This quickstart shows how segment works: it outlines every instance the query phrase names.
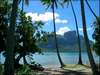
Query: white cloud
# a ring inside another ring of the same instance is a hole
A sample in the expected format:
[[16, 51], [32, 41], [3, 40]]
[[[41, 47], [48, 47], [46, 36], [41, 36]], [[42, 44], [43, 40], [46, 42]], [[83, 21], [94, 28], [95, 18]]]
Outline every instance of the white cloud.
[[58, 23], [67, 23], [68, 21], [67, 20], [55, 19], [55, 22]]
[[[53, 19], [53, 18], [52, 14], [53, 16], [52, 12], [46, 12], [43, 14], [41, 14], [29, 12], [29, 13], [26, 14], [26, 16], [31, 16], [32, 17], [32, 21], [40, 21], [40, 20], [45, 22], [49, 21]], [[59, 15], [58, 13], [55, 13], [55, 19], [60, 16]]]
[[[46, 12], [42, 14], [34, 13], [30, 12], [25, 15], [27, 16], [31, 16], [32, 17], [32, 21], [40, 21], [47, 22], [53, 20], [53, 13], [51, 12]], [[69, 22], [67, 20], [63, 20], [59, 19], [59, 14], [57, 13], [55, 13], [55, 22], [58, 23], [64, 23], [62, 24]]]
[[28, 13], [27, 12], [26, 16], [30, 16], [32, 19], [32, 21], [39, 21], [38, 13], [30, 13], [32, 12]]
[[70, 31], [70, 28], [66, 27], [63, 27], [59, 29], [56, 33], [56, 34], [63, 35], [65, 34], [63, 33]]
[[[92, 28], [87, 28], [87, 32], [88, 31], [92, 30]], [[83, 31], [83, 28], [79, 28], [79, 31]]]

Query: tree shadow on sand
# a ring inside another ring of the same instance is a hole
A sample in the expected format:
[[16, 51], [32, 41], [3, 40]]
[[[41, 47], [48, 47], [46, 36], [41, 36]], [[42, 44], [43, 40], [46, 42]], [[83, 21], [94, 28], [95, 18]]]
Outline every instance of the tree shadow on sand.
[[69, 70], [65, 70], [67, 71], [63, 71], [62, 74], [63, 75], [91, 75], [93, 74], [82, 72]]
[[79, 65], [75, 64], [77, 65], [66, 65], [66, 67], [64, 68], [58, 68], [60, 67], [55, 68], [51, 67], [50, 69], [50, 67], [43, 69], [45, 70], [38, 75], [92, 75], [92, 72], [89, 66], [83, 65]]
[[88, 72], [81, 72], [81, 70], [75, 71], [67, 69], [66, 70], [64, 69], [55, 70], [49, 69], [47, 69], [42, 72], [37, 75], [92, 75], [92, 73]]

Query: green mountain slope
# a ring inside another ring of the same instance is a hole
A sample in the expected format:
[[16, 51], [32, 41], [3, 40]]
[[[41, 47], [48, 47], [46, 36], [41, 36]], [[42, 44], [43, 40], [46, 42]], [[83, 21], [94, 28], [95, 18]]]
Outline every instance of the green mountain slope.
[[[66, 32], [63, 36], [59, 35], [57, 35], [58, 44], [60, 52], [61, 51], [78, 51], [78, 44], [77, 40], [76, 31], [68, 31], [70, 32]], [[42, 42], [38, 45], [46, 51], [56, 51], [55, 48], [55, 44], [54, 37], [53, 33], [52, 33], [48, 35], [48, 41], [44, 43], [45, 42]], [[81, 45], [82, 51], [86, 51], [86, 49], [83, 36], [80, 35]], [[92, 43], [91, 40], [90, 43]]]

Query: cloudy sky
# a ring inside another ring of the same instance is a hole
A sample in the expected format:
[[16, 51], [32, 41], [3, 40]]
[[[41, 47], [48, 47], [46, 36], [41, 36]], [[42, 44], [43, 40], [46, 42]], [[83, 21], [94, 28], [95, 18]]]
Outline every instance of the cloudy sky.
[[[53, 27], [52, 18], [53, 20], [52, 14], [52, 10], [50, 8], [47, 10], [46, 11], [46, 6], [43, 6], [41, 2], [38, 0], [30, 0], [29, 5], [30, 6], [26, 6], [25, 4], [24, 9], [24, 11], [27, 13], [26, 16], [31, 16], [32, 18], [33, 23], [35, 21], [40, 21], [40, 20], [44, 22], [45, 23], [44, 27], [43, 27], [45, 31], [51, 32], [53, 31]], [[55, 16], [56, 28], [57, 32], [55, 33], [62, 35], [66, 32], [73, 30], [76, 30], [75, 25], [74, 17], [72, 11], [70, 4], [69, 5], [68, 7], [66, 3], [65, 6], [63, 8], [60, 6], [59, 5], [57, 9], [55, 9]], [[95, 19], [95, 18], [90, 11], [85, 2], [85, 10], [86, 14], [84, 15], [86, 15], [87, 25], [87, 29], [89, 38], [92, 39], [92, 34], [93, 30], [91, 26], [91, 25]], [[75, 0], [73, 3], [74, 7], [78, 22], [79, 30], [81, 35], [83, 35], [82, 30], [82, 24], [81, 17], [80, 6], [80, 2], [79, 0]], [[98, 8], [99, 10], [99, 5], [98, 0], [90, 0], [89, 2], [92, 8], [97, 15], [99, 15], [99, 11]], [[21, 8], [21, 3], [20, 6]]]

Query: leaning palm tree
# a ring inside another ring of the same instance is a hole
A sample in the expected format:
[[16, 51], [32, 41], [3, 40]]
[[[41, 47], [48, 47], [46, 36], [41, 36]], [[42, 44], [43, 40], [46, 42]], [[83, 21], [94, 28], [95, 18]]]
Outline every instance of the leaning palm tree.
[[16, 20], [17, 12], [18, 4], [18, 0], [13, 0], [12, 7], [11, 15], [10, 20], [9, 30], [8, 30], [7, 34], [7, 38], [6, 51], [6, 56], [5, 63], [5, 67], [4, 70], [5, 68], [4, 75], [14, 75], [14, 55], [15, 41], [15, 35], [14, 37], [15, 31]]
[[87, 30], [86, 24], [86, 20], [84, 6], [84, 0], [80, 0], [81, 12], [82, 18], [83, 28], [84, 38], [87, 50], [88, 56], [92, 70], [94, 75], [98, 75], [98, 72], [97, 67], [94, 61], [93, 57], [90, 46], [88, 37], [87, 32], [86, 28]]
[[47, 5], [47, 7], [51, 7], [53, 14], [53, 19], [54, 31], [55, 44], [56, 48], [57, 54], [61, 67], [65, 66], [64, 65], [64, 64], [60, 56], [60, 53], [59, 52], [57, 40], [56, 31], [55, 18], [55, 5], [57, 8], [57, 1], [59, 0], [42, 0], [40, 1], [44, 4], [42, 5]]
[[[98, 17], [92, 9], [89, 3], [87, 0], [85, 0], [86, 3], [90, 10], [96, 19], [96, 23], [98, 25], [100, 23], [100, 17]], [[98, 0], [99, 1], [98, 3], [99, 3], [99, 9], [98, 10], [99, 10], [99, 16], [100, 16], [100, 0]], [[99, 57], [99, 63], [100, 63], [100, 57]], [[98, 24], [97, 23], [98, 23]], [[100, 67], [100, 66], [99, 67]]]
[[79, 57], [78, 64], [81, 64], [82, 66], [82, 61], [81, 48], [81, 43], [79, 33], [78, 26], [77, 19], [73, 5], [71, 0], [63, 0], [63, 3], [68, 3], [69, 4], [70, 2], [72, 10], [74, 17], [76, 26], [77, 38], [79, 51]]
[[79, 50], [79, 57], [78, 64], [81, 64], [82, 66], [82, 61], [81, 48], [81, 43], [79, 33], [77, 20], [76, 16], [73, 5], [71, 0], [70, 1], [71, 6], [73, 13], [74, 17], [76, 26], [77, 37]]

